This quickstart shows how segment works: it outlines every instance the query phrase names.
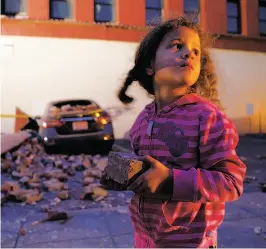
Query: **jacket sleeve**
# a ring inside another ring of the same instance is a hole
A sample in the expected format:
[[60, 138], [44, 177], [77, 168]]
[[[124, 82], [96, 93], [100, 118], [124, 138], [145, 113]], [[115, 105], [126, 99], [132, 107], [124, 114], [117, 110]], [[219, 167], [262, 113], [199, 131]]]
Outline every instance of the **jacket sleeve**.
[[173, 192], [173, 199], [182, 201], [195, 202], [229, 202], [237, 199], [243, 194], [243, 183], [246, 171], [246, 166], [238, 157], [235, 150], [239, 140], [238, 134], [234, 125], [221, 111], [204, 111], [200, 117], [199, 136], [199, 168], [192, 168], [187, 171], [176, 169], [173, 170], [173, 181], [174, 185]]

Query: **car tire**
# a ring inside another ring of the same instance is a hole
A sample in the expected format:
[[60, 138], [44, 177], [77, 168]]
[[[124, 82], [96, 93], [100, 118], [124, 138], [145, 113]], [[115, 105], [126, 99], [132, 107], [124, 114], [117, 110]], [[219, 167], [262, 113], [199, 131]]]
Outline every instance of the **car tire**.
[[44, 149], [47, 154], [55, 154], [58, 150], [59, 149], [55, 146], [52, 146], [44, 145]]
[[114, 142], [114, 140], [110, 140], [108, 141], [103, 141], [103, 145], [102, 149], [103, 147], [103, 152], [104, 154], [108, 154], [112, 149]]

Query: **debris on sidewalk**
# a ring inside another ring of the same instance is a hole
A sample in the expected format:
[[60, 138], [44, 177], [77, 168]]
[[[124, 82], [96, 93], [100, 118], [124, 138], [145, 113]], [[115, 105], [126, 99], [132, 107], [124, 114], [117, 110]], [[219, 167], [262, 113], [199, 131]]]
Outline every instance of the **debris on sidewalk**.
[[266, 182], [262, 182], [260, 183], [256, 186], [260, 189], [261, 189], [262, 192], [266, 193]]
[[104, 199], [104, 198], [108, 196], [108, 191], [102, 188], [97, 184], [92, 184], [88, 186], [85, 186], [84, 188], [84, 192], [81, 196], [80, 198], [81, 200], [85, 200], [87, 199], [97, 201], [97, 202]]
[[90, 158], [85, 158], [83, 162], [84, 167], [87, 168], [87, 169], [92, 167], [91, 162], [89, 159]]
[[15, 191], [19, 189], [19, 185], [15, 182], [8, 181], [4, 183], [1, 187], [1, 192], [7, 193], [11, 191]]
[[85, 177], [84, 180], [84, 185], [86, 186], [94, 182], [94, 178], [92, 177]]
[[29, 190], [22, 189], [18, 189], [18, 190], [8, 192], [7, 195], [7, 199], [9, 200], [23, 202], [26, 204], [34, 205], [35, 204], [43, 198], [43, 193], [39, 193], [37, 190], [33, 190], [29, 189]]
[[96, 162], [93, 163], [95, 164], [97, 169], [102, 172], [103, 172], [105, 168], [107, 165], [108, 161], [108, 157], [104, 157], [106, 158], [98, 158]]
[[66, 221], [70, 218], [66, 212], [50, 211], [48, 211], [48, 217], [40, 221], [36, 221], [32, 223], [32, 225], [36, 225], [49, 221]]
[[239, 156], [240, 160], [244, 162], [245, 163], [249, 160], [247, 158], [243, 156]]
[[19, 180], [19, 184], [20, 183], [26, 187], [29, 187], [29, 184], [30, 178], [26, 176], [24, 176]]
[[7, 171], [11, 168], [11, 164], [13, 162], [9, 159], [4, 159], [1, 163], [1, 168], [3, 172], [9, 172]]
[[51, 192], [52, 191], [59, 191], [64, 189], [64, 183], [63, 183], [58, 180], [54, 178], [50, 180], [48, 180], [43, 182], [44, 188]]
[[34, 192], [33, 194], [33, 192], [26, 195], [25, 205], [26, 204], [35, 205], [37, 201], [38, 203], [43, 197], [43, 193]]
[[108, 196], [108, 191], [100, 187], [95, 186], [97, 187], [93, 188], [92, 194], [93, 192], [92, 198], [96, 200], [97, 199], [98, 201], [103, 199]]
[[266, 159], [266, 154], [262, 154], [264, 155], [257, 155], [256, 158], [260, 160]]
[[55, 197], [54, 199], [50, 204], [51, 206], [55, 206], [61, 202], [61, 199], [59, 197]]
[[1, 193], [1, 207], [6, 201], [6, 197], [4, 193]]
[[92, 169], [87, 169], [83, 172], [83, 176], [86, 177], [90, 177], [99, 178], [97, 179], [101, 178], [102, 174], [102, 171], [98, 170], [100, 169], [94, 168], [90, 168]]
[[127, 207], [123, 207], [119, 206], [118, 208], [117, 206], [116, 212], [120, 213], [121, 214], [127, 214], [129, 212]]
[[41, 211], [44, 212], [48, 212], [50, 208], [49, 205], [42, 205], [40, 208]]
[[26, 232], [25, 228], [20, 228], [19, 233], [22, 237], [23, 236], [27, 233]]
[[257, 178], [256, 176], [252, 176], [246, 175], [244, 181], [245, 183], [249, 183], [258, 179]]
[[258, 235], [260, 235], [262, 231], [262, 228], [258, 226], [254, 228], [254, 233]]
[[60, 192], [57, 194], [58, 195], [56, 196], [62, 200], [66, 200], [70, 198], [70, 196], [69, 191], [65, 190]]
[[4, 181], [1, 187], [1, 206], [7, 201], [22, 202], [25, 204], [33, 205], [42, 200], [44, 196], [47, 192], [55, 193], [56, 199], [50, 197], [48, 206], [42, 207], [42, 210], [48, 211], [50, 206], [54, 206], [61, 202], [73, 198], [69, 193], [76, 190], [70, 190], [67, 183], [81, 171], [84, 179], [80, 181], [80, 187], [84, 186], [84, 199], [88, 199], [92, 201], [99, 201], [104, 199], [108, 196], [108, 192], [100, 187], [99, 181], [103, 171], [107, 164], [107, 159], [99, 155], [92, 156], [83, 154], [79, 155], [52, 155], [45, 153], [43, 146], [34, 138], [29, 138], [15, 151], [6, 153], [1, 159], [1, 170], [6, 179], [12, 179], [12, 181]]

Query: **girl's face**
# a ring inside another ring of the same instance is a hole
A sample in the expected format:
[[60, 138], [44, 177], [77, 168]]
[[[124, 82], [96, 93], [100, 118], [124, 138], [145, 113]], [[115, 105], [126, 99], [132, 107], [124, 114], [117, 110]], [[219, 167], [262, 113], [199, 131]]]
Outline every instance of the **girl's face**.
[[201, 63], [201, 48], [199, 35], [194, 31], [186, 27], [180, 27], [173, 30], [166, 35], [159, 46], [156, 53], [155, 60], [153, 64], [154, 74], [154, 80], [155, 86], [163, 85], [167, 85], [173, 88], [187, 88], [191, 86], [196, 82], [198, 78], [200, 73]]

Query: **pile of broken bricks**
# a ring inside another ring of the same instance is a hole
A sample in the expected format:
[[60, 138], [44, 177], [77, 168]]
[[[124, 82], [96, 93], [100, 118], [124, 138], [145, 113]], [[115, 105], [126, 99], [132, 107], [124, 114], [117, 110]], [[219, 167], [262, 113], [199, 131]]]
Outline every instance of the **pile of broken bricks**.
[[82, 112], [80, 113], [94, 111], [99, 109], [99, 108], [96, 104], [80, 105], [73, 105], [67, 104], [60, 107], [52, 106], [49, 110], [49, 114], [52, 116], [54, 116], [72, 113], [77, 113]]
[[[68, 184], [69, 180], [79, 172], [82, 173], [82, 177], [79, 179], [82, 184], [83, 192], [78, 198], [80, 200], [90, 200], [96, 202], [103, 201], [109, 194], [107, 190], [102, 187], [99, 181], [107, 165], [108, 158], [97, 155], [94, 156], [85, 154], [77, 155], [52, 155], [46, 154], [43, 147], [37, 138], [33, 137], [24, 142], [18, 149], [6, 153], [1, 159], [1, 172], [13, 180], [2, 182], [1, 191], [1, 205], [8, 201], [15, 202], [22, 202], [23, 205], [33, 205], [45, 198], [45, 192], [51, 192], [56, 193], [56, 199], [49, 200], [49, 205], [45, 209], [55, 206], [62, 201], [70, 199], [72, 192]], [[256, 177], [246, 175], [245, 183], [249, 183], [257, 180]], [[257, 184], [262, 192], [266, 192], [266, 181]], [[262, 160], [266, 159], [265, 155], [257, 156], [257, 159]], [[241, 157], [244, 162], [248, 163], [247, 158]]]
[[60, 202], [68, 199], [72, 196], [68, 184], [70, 178], [75, 176], [78, 171], [82, 171], [83, 175], [83, 179], [79, 179], [83, 182], [83, 193], [80, 197], [81, 201], [86, 199], [98, 202], [102, 200], [108, 196], [108, 191], [102, 188], [99, 182], [99, 180], [107, 163], [107, 158], [96, 154], [95, 156], [82, 154], [83, 155], [52, 155], [46, 154], [42, 146], [39, 142], [37, 138], [30, 138], [22, 144], [19, 148], [12, 152], [7, 152], [1, 159], [1, 173], [13, 179], [10, 181], [6, 181], [2, 182], [1, 191], [1, 205], [8, 201], [21, 202], [26, 205], [33, 205], [45, 198], [44, 192], [57, 192], [57, 197], [50, 202], [51, 206], [54, 206]]

